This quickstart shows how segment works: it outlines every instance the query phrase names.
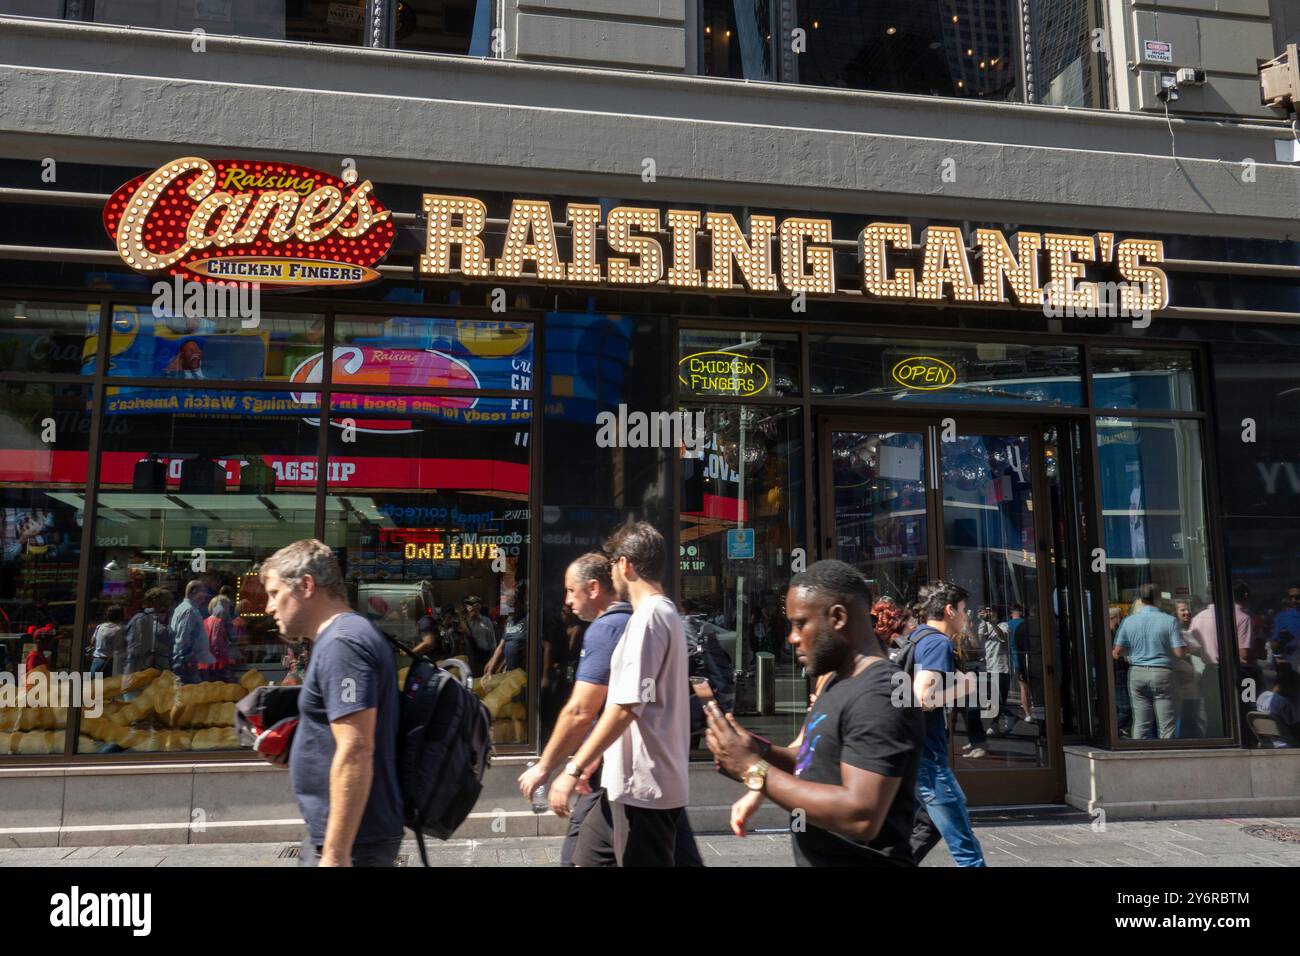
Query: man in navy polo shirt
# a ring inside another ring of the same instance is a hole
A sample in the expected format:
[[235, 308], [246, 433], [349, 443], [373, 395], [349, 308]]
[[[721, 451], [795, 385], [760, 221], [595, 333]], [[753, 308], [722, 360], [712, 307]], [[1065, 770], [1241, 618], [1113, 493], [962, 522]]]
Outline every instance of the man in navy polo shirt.
[[[565, 760], [579, 748], [603, 710], [609, 681], [611, 657], [632, 613], [631, 604], [617, 600], [608, 559], [598, 551], [581, 555], [565, 571], [565, 605], [574, 615], [590, 623], [584, 635], [574, 686], [569, 699], [559, 715], [547, 745], [537, 762], [523, 772], [518, 779], [521, 794], [528, 800], [537, 787], [546, 785]], [[583, 821], [594, 808], [598, 813], [605, 792], [597, 784], [591, 791], [579, 796], [561, 852], [561, 865], [595, 866], [614, 865], [612, 846], [607, 861], [598, 850], [589, 849], [585, 857], [574, 858]]]

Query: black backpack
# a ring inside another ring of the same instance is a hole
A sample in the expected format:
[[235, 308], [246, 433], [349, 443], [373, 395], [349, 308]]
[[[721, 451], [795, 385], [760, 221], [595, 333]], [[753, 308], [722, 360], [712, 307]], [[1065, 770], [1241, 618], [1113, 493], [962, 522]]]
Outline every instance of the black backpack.
[[921, 624], [914, 628], [906, 641], [898, 648], [896, 652], [890, 655], [890, 659], [910, 678], [915, 680], [915, 658], [916, 646], [920, 639], [931, 633], [941, 633], [937, 629], [925, 624]]
[[415, 832], [423, 864], [429, 867], [424, 834], [447, 840], [470, 814], [482, 790], [482, 779], [491, 757], [491, 716], [484, 703], [447, 671], [426, 656], [413, 654], [413, 649], [386, 634], [393, 645], [413, 660], [400, 695], [397, 771], [404, 808], [405, 825]]

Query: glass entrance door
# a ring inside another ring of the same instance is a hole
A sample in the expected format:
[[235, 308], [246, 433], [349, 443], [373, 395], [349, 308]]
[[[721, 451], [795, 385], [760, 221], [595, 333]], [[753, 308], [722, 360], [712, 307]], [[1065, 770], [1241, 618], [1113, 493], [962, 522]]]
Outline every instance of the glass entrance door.
[[1059, 746], [1059, 693], [1054, 681], [1055, 641], [1049, 639], [1062, 616], [1052, 610], [1054, 575], [1048, 462], [1057, 451], [1044, 439], [1051, 430], [1003, 421], [955, 423], [951, 420], [901, 421], [894, 428], [871, 422], [823, 419], [822, 447], [829, 452], [822, 499], [825, 553], [860, 568], [876, 597], [887, 596], [909, 605], [927, 580], [944, 577], [969, 591], [967, 632], [953, 637], [960, 668], [979, 673], [977, 698], [951, 712], [950, 760], [972, 805], [1040, 803], [1058, 800], [1063, 790]]

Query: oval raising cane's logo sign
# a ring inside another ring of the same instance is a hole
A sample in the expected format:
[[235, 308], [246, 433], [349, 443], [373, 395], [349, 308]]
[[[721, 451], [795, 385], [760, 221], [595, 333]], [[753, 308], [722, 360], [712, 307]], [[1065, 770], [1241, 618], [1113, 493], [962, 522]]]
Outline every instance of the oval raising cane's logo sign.
[[374, 267], [390, 251], [395, 233], [390, 212], [373, 197], [371, 181], [351, 182], [319, 171], [291, 164], [185, 157], [120, 186], [104, 207], [104, 224], [125, 264], [141, 272], [165, 272], [211, 283], [246, 282], [293, 287], [354, 285], [380, 278]]

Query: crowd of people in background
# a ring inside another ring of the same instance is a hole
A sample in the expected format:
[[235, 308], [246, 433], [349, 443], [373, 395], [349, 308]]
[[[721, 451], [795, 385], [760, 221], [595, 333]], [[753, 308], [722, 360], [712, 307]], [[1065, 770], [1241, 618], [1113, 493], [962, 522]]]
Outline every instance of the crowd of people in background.
[[[1107, 619], [1115, 668], [1116, 708], [1120, 737], [1136, 739], [1169, 739], [1226, 736], [1222, 707], [1223, 696], [1217, 610], [1213, 602], [1200, 607], [1192, 599], [1171, 600], [1154, 582], [1141, 585], [1126, 615], [1124, 607], [1111, 606]], [[1243, 581], [1233, 584], [1232, 629], [1238, 679], [1243, 683], [1231, 695], [1240, 701], [1243, 721], [1250, 731], [1249, 713], [1261, 712], [1279, 721], [1292, 738], [1300, 739], [1296, 675], [1300, 668], [1300, 585], [1289, 586], [1283, 605], [1270, 623], [1252, 610], [1250, 589]]]
[[140, 608], [128, 618], [123, 604], [111, 603], [102, 609], [100, 622], [92, 627], [86, 646], [90, 673], [119, 676], [149, 669], [172, 670], [183, 683], [231, 680], [247, 625], [236, 610], [233, 590], [228, 586], [214, 587], [202, 579], [189, 580], [179, 602], [168, 588], [154, 587], [144, 593]]

